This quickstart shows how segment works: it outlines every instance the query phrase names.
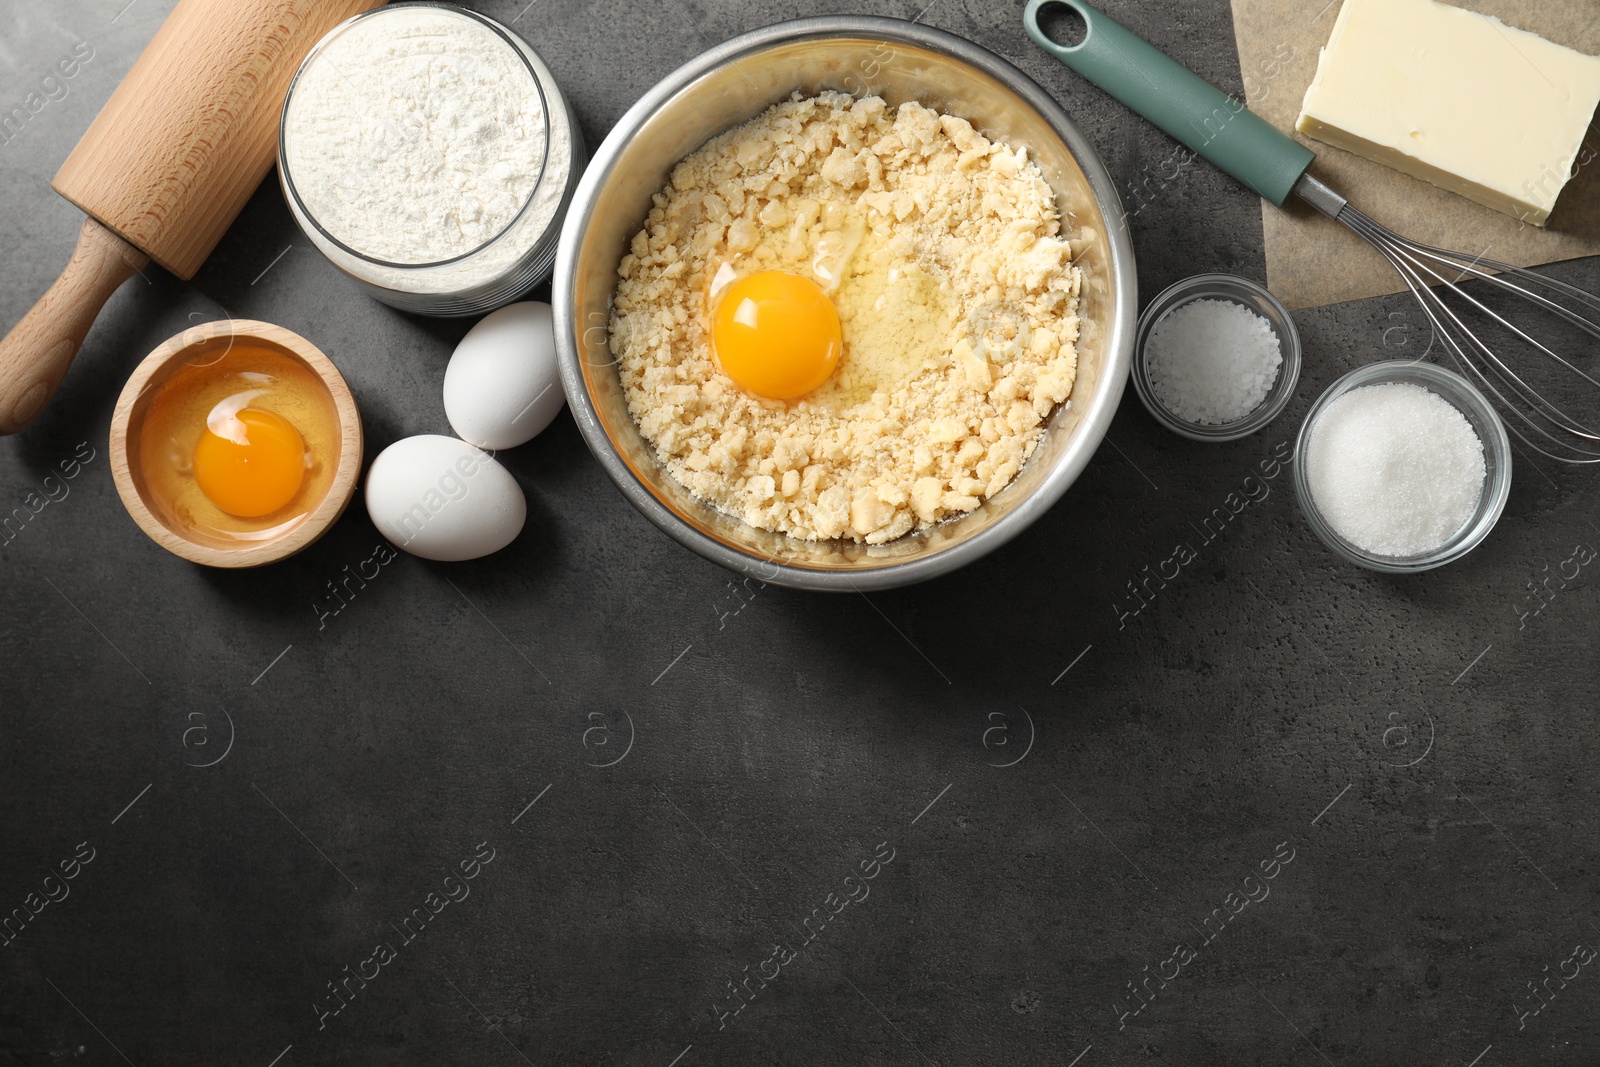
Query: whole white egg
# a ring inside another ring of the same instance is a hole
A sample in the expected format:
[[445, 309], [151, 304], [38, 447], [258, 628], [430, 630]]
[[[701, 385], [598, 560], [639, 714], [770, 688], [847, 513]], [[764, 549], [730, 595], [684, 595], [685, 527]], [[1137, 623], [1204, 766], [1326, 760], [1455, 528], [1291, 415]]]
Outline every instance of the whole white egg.
[[399, 440], [382, 451], [371, 464], [366, 481], [365, 500], [369, 515], [380, 533], [395, 547], [422, 558], [443, 561], [471, 560], [497, 551], [516, 539], [526, 519], [526, 499], [516, 480], [493, 457], [463, 441], [440, 435], [421, 435]]
[[523, 444], [545, 429], [560, 411], [566, 401], [559, 377], [551, 306], [541, 302], [519, 302], [490, 313], [469, 330], [455, 349], [444, 376], [443, 401], [449, 424], [463, 440], [487, 449], [504, 449]]

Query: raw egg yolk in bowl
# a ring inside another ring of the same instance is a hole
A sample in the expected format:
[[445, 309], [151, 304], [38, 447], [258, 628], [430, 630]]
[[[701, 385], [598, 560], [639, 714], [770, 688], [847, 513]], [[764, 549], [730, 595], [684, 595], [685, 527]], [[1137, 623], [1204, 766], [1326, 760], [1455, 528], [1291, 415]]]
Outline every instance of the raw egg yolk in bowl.
[[222, 340], [215, 348], [199, 349], [154, 390], [143, 418], [136, 457], [150, 507], [166, 525], [224, 544], [270, 540], [303, 522], [327, 494], [338, 464], [340, 437], [338, 414], [325, 384], [310, 367], [288, 354], [261, 343]]
[[745, 390], [770, 399], [791, 400], [810, 393], [827, 381], [837, 367], [843, 347], [840, 319], [830, 297], [811, 279], [780, 270], [765, 270], [736, 279], [723, 289], [712, 316], [712, 349], [722, 371]]

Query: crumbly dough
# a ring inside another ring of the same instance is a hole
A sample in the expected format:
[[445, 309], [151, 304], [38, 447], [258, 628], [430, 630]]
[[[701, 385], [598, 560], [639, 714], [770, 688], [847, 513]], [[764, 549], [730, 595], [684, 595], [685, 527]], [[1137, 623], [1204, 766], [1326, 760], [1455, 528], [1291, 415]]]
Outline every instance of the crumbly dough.
[[[711, 141], [676, 166], [620, 266], [609, 336], [631, 413], [669, 472], [698, 497], [756, 527], [807, 539], [843, 538], [877, 544], [974, 509], [1010, 482], [1040, 440], [1043, 419], [1070, 395], [1075, 376], [1080, 276], [1061, 230], [1053, 192], [1025, 150], [988, 140], [965, 121], [909, 102], [892, 109], [882, 99], [829, 92], [808, 99], [797, 95]], [[860, 237], [833, 298], [843, 326], [844, 350], [835, 380], [798, 401], [784, 403], [748, 395], [718, 369], [710, 346], [708, 294], [718, 270], [806, 269], [822, 252], [854, 239]]]

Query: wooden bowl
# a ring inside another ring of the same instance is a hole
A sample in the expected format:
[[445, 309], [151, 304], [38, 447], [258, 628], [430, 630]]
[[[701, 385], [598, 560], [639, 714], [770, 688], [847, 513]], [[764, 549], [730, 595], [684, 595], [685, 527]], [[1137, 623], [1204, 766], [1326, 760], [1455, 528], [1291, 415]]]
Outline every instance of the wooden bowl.
[[[245, 568], [276, 562], [297, 553], [321, 537], [341, 515], [354, 495], [362, 460], [363, 436], [359, 415], [350, 388], [331, 361], [315, 345], [286, 329], [262, 321], [229, 319], [212, 322], [186, 330], [158, 347], [139, 364], [122, 390], [111, 421], [109, 446], [112, 475], [125, 508], [143, 531], [164, 549], [191, 561], [212, 567]], [[187, 526], [151, 498], [142, 473], [138, 452], [143, 421], [152, 396], [176, 371], [206, 350], [243, 340], [293, 358], [311, 370], [327, 389], [337, 415], [339, 430], [338, 453], [331, 485], [303, 521], [275, 537], [260, 541], [229, 541], [196, 527]]]

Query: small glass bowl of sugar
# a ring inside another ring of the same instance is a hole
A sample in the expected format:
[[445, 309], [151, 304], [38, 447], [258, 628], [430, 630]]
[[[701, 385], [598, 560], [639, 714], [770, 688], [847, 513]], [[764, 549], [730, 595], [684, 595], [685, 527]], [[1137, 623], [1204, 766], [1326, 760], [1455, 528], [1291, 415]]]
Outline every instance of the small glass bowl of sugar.
[[1228, 274], [1201, 274], [1177, 282], [1158, 294], [1139, 318], [1132, 372], [1134, 388], [1149, 413], [1170, 430], [1193, 440], [1216, 442], [1235, 441], [1261, 430], [1282, 412], [1294, 393], [1302, 362], [1301, 342], [1291, 314], [1266, 288], [1248, 279]]
[[1486, 397], [1462, 375], [1429, 363], [1390, 359], [1367, 365], [1345, 374], [1325, 391], [1308, 412], [1295, 445], [1294, 476], [1299, 507], [1315, 533], [1341, 557], [1364, 568], [1387, 573], [1419, 573], [1463, 557], [1486, 538], [1504, 510], [1511, 484], [1511, 446], [1502, 420]]

